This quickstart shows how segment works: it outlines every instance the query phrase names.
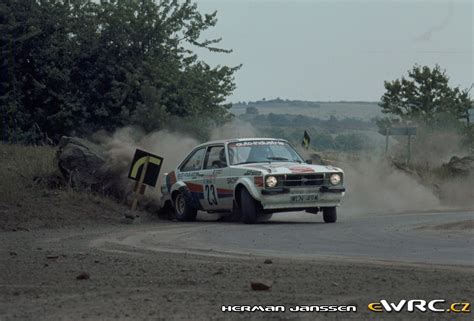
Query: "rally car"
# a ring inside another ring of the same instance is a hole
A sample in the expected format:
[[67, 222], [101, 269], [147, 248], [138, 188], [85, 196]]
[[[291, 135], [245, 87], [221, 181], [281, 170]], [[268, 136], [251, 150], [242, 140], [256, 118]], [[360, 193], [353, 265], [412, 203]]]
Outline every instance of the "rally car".
[[306, 162], [286, 140], [269, 138], [247, 138], [207, 142], [194, 148], [175, 170], [166, 174], [162, 187], [162, 206], [171, 205], [178, 220], [183, 221], [195, 220], [198, 209], [212, 213], [228, 213], [227, 218], [252, 223], [269, 218], [274, 212], [299, 211], [303, 210], [315, 214], [321, 211], [325, 222], [330, 223], [337, 222], [337, 209], [346, 190], [343, 184], [344, 173], [341, 169], [330, 166], [312, 165], [310, 161]]

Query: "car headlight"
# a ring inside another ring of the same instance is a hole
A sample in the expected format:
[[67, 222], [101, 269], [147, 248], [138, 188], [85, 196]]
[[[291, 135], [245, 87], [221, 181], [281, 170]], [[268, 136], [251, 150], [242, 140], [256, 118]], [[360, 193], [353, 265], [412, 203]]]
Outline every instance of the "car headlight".
[[333, 174], [331, 175], [329, 180], [332, 185], [338, 185], [341, 181], [341, 175], [339, 174]]
[[277, 178], [274, 176], [268, 176], [266, 179], [266, 185], [271, 188], [276, 186], [278, 182]]

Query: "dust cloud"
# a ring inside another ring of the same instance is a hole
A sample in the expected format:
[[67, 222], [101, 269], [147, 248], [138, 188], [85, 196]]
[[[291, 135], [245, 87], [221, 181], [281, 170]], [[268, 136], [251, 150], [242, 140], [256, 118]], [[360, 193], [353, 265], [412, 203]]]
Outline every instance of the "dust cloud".
[[[345, 183], [347, 190], [341, 209], [346, 213], [360, 214], [369, 213], [384, 213], [437, 210], [443, 208], [435, 188], [416, 175], [406, 172], [395, 167], [390, 160], [382, 155], [377, 156], [373, 155], [345, 158], [341, 155], [335, 158], [332, 165], [340, 167], [345, 171]], [[163, 174], [173, 170], [182, 159], [197, 145], [201, 143], [198, 139], [187, 134], [171, 130], [162, 130], [150, 133], [146, 133], [139, 128], [131, 127], [125, 127], [110, 135], [97, 135], [96, 139], [104, 149], [107, 157], [110, 170], [118, 173], [123, 190], [131, 192], [134, 183], [126, 178], [135, 149], [140, 148], [164, 157], [161, 173], [157, 187], [147, 189], [147, 196], [157, 199], [160, 195], [159, 188], [163, 179]], [[438, 165], [458, 150], [458, 137], [454, 135], [448, 136], [444, 134], [444, 141], [441, 136], [432, 135], [423, 139], [419, 138], [413, 142], [416, 150], [414, 157], [430, 166]], [[209, 135], [212, 140], [232, 138], [255, 137], [261, 136], [258, 130], [248, 123], [239, 120], [235, 120], [224, 125], [213, 128]], [[296, 146], [306, 159], [314, 157], [314, 151], [305, 151]], [[400, 146], [392, 146], [395, 153], [399, 147], [401, 155], [403, 150], [401, 141]], [[449, 150], [445, 151], [448, 144]]]
[[424, 185], [412, 176], [392, 166], [389, 160], [381, 157], [371, 158], [367, 158], [369, 157], [350, 161], [344, 160], [339, 164], [345, 173], [345, 183], [347, 191], [342, 204], [342, 209], [348, 212], [362, 214], [375, 212], [382, 213], [417, 211], [440, 209], [441, 205], [439, 200], [432, 189]]
[[160, 197], [159, 188], [163, 180], [163, 174], [168, 172], [174, 169], [179, 161], [183, 159], [190, 150], [199, 144], [198, 140], [183, 134], [178, 133], [167, 130], [162, 130], [150, 133], [145, 133], [142, 129], [135, 127], [125, 127], [115, 131], [113, 134], [109, 135], [98, 133], [92, 139], [99, 143], [105, 152], [105, 156], [107, 160], [107, 172], [115, 173], [115, 177], [118, 177], [116, 184], [123, 194], [130, 196], [134, 184], [127, 176], [134, 153], [137, 148], [141, 149], [160, 156], [164, 158], [158, 182], [155, 188], [147, 188], [146, 192], [146, 196], [157, 199]]
[[393, 136], [389, 150], [389, 156], [373, 152], [354, 158], [341, 158], [337, 165], [345, 170], [347, 192], [342, 207], [345, 211], [361, 213], [372, 212], [400, 212], [442, 210], [465, 207], [474, 205], [474, 181], [471, 177], [456, 177], [448, 173], [441, 174], [443, 166], [454, 155], [461, 157], [470, 154], [463, 144], [463, 137], [457, 130], [448, 128], [439, 128], [435, 130], [418, 125], [417, 135], [411, 138], [411, 162], [409, 167], [405, 165], [407, 154], [407, 136]]
[[[103, 133], [96, 133], [92, 138], [95, 142], [99, 143], [104, 150], [107, 161], [107, 172], [114, 173], [118, 180], [116, 183], [122, 191], [124, 195], [130, 194], [133, 188], [133, 182], [127, 178], [128, 171], [136, 148], [139, 148], [160, 156], [164, 158], [158, 182], [155, 188], [148, 188], [146, 194], [148, 197], [159, 198], [161, 193], [159, 188], [163, 181], [164, 174], [174, 170], [180, 161], [196, 146], [201, 143], [198, 139], [187, 134], [180, 132], [167, 129], [146, 133], [140, 128], [128, 126], [117, 130], [110, 135]], [[239, 120], [233, 120], [221, 126], [217, 126], [211, 130], [210, 136], [212, 140], [234, 138], [257, 137], [259, 132], [250, 124]]]
[[[449, 161], [452, 156], [464, 156], [469, 153], [463, 145], [463, 136], [455, 130], [445, 129], [432, 130], [418, 126], [417, 135], [411, 138], [411, 157], [416, 164], [429, 168], [437, 167]], [[407, 153], [407, 136], [392, 136], [393, 140], [389, 149], [389, 154], [397, 159], [405, 161]]]
[[258, 130], [249, 123], [238, 119], [235, 119], [227, 123], [212, 130], [211, 135], [211, 140], [215, 140], [237, 138], [253, 138], [261, 136]]

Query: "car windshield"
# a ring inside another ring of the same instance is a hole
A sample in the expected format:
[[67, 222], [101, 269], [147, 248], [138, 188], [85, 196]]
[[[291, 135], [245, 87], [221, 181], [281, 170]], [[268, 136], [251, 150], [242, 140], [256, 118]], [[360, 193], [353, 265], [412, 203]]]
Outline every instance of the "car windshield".
[[295, 162], [302, 163], [303, 159], [299, 155], [288, 143], [276, 140], [257, 140], [253, 141], [245, 141], [230, 143], [228, 145], [229, 160], [231, 165], [250, 163], [275, 162]]

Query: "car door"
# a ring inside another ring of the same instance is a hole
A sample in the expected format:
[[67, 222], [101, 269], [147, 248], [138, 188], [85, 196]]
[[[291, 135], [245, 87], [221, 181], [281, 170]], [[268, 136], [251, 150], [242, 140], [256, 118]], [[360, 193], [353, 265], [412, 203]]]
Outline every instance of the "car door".
[[202, 208], [205, 203], [204, 200], [203, 181], [202, 183], [203, 175], [201, 172], [204, 159], [206, 152], [206, 147], [202, 147], [192, 152], [179, 167], [178, 180], [183, 181], [187, 187], [191, 194], [193, 202], [196, 207], [200, 207]]
[[210, 211], [215, 210], [226, 210], [232, 208], [233, 200], [233, 190], [229, 188], [228, 178], [229, 174], [229, 169], [225, 152], [225, 148], [223, 144], [208, 146], [204, 160], [203, 168], [201, 172], [203, 175], [203, 187], [204, 197], [203, 208]]

